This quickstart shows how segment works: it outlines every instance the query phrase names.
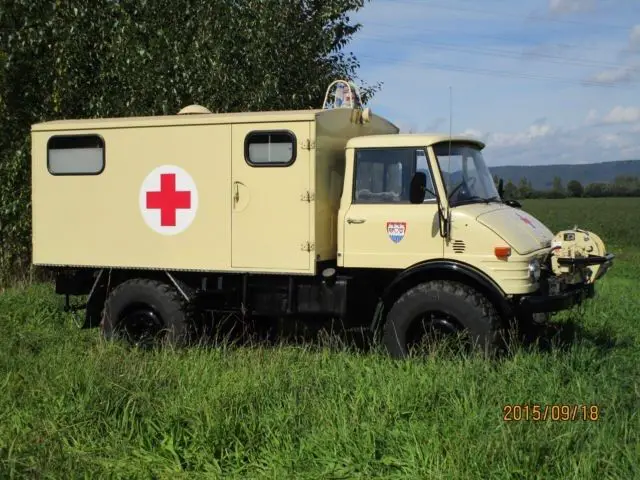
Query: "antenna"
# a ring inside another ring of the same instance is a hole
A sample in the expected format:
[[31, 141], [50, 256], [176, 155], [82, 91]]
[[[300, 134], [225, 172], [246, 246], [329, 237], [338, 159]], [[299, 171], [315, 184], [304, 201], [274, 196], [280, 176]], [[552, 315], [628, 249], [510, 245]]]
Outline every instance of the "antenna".
[[449, 108], [450, 112], [449, 127], [449, 149], [451, 150], [452, 129], [453, 114], [452, 109], [452, 88], [450, 85], [449, 90]]

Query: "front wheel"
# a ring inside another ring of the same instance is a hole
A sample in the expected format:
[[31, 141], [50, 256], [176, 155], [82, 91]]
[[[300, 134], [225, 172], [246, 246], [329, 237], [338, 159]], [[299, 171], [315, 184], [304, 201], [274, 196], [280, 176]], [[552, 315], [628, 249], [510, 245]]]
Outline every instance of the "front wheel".
[[462, 335], [467, 346], [488, 353], [494, 353], [500, 345], [501, 319], [495, 307], [486, 297], [473, 288], [461, 283], [450, 281], [431, 281], [416, 286], [404, 293], [396, 302], [388, 313], [384, 328], [383, 341], [390, 355], [395, 358], [405, 358], [428, 337], [432, 335], [449, 337], [453, 334]]

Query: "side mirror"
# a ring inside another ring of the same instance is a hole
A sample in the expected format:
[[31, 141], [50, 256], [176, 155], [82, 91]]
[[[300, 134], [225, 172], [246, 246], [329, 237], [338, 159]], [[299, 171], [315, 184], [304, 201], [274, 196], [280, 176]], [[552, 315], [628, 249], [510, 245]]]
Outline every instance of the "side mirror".
[[413, 204], [419, 204], [423, 202], [425, 198], [426, 193], [426, 189], [427, 179], [426, 174], [422, 172], [416, 172], [411, 180], [409, 196], [410, 196], [410, 202]]
[[500, 198], [504, 198], [504, 182], [502, 178], [499, 181], [497, 189], [499, 194]]
[[516, 200], [508, 200], [504, 201], [505, 204], [511, 207], [521, 209], [522, 207], [521, 203]]

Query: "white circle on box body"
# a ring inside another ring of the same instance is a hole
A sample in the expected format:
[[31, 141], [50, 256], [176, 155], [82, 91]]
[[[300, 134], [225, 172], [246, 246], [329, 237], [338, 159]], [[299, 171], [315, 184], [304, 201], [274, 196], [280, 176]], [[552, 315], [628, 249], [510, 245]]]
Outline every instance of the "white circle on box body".
[[142, 183], [139, 194], [139, 207], [146, 224], [155, 231], [163, 235], [176, 235], [186, 230], [191, 224], [195, 218], [198, 207], [198, 194], [196, 185], [192, 177], [182, 168], [172, 165], [163, 165], [150, 172]]

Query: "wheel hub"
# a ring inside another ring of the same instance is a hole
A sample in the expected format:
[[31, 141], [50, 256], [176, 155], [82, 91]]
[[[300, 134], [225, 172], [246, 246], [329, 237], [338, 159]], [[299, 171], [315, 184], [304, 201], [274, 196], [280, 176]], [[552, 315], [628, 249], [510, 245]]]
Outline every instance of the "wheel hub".
[[410, 329], [407, 333], [407, 346], [412, 347], [416, 347], [426, 344], [435, 344], [442, 340], [452, 337], [460, 333], [462, 330], [457, 321], [452, 316], [440, 311], [431, 311], [423, 314], [415, 319]]
[[148, 346], [158, 336], [162, 329], [162, 322], [157, 313], [147, 306], [138, 306], [130, 310], [123, 315], [121, 321], [122, 331], [129, 342], [134, 345], [141, 346]]

